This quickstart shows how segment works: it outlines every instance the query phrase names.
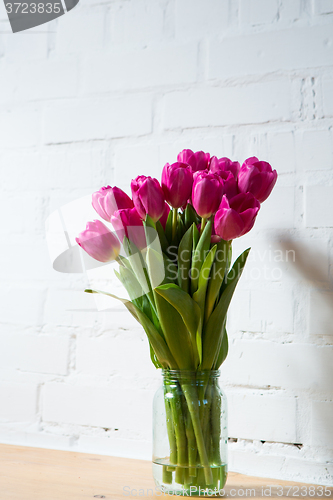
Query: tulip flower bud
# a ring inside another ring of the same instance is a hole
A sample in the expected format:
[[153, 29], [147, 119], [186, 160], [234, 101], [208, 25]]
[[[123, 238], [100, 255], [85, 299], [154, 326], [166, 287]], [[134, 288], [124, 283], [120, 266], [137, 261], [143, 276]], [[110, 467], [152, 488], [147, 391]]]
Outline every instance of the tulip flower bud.
[[193, 176], [191, 169], [188, 164], [177, 162], [171, 165], [168, 162], [164, 167], [162, 173], [162, 187], [166, 201], [174, 208], [180, 208], [187, 204], [187, 200], [190, 198], [192, 190]]
[[177, 161], [180, 162], [185, 163], [191, 166], [193, 172], [201, 170], [205, 170], [208, 168], [210, 159], [210, 154], [202, 151], [195, 152], [195, 154], [192, 150], [186, 149], [179, 153], [177, 157]]
[[123, 241], [125, 235], [129, 240], [135, 244], [137, 248], [141, 250], [146, 247], [146, 241], [144, 229], [142, 220], [135, 207], [131, 209], [123, 209], [116, 212], [112, 217], [111, 222], [120, 240]]
[[111, 218], [117, 210], [128, 208], [133, 208], [134, 206], [133, 202], [125, 192], [117, 187], [113, 187], [107, 186], [103, 187], [92, 195], [92, 203], [93, 207], [100, 216], [105, 220], [109, 222], [111, 221]]
[[215, 233], [221, 238], [228, 241], [243, 235], [251, 230], [260, 207], [259, 201], [250, 193], [240, 193], [229, 201], [226, 195], [223, 196], [221, 204], [215, 215], [214, 224]]
[[101, 262], [106, 262], [115, 260], [119, 254], [120, 250], [120, 243], [114, 234], [99, 220], [95, 220], [86, 224], [86, 229], [80, 233], [76, 239], [76, 242], [93, 258]]
[[222, 171], [227, 172], [231, 172], [233, 175], [235, 179], [237, 179], [238, 171], [239, 173], [240, 165], [238, 161], [234, 162], [229, 159], [230, 158], [225, 157], [218, 159], [217, 157], [213, 156], [210, 160], [209, 169], [211, 172], [215, 172], [218, 173]]
[[131, 181], [131, 188], [134, 205], [138, 213], [142, 219], [145, 219], [147, 214], [156, 222], [163, 215], [164, 209], [164, 203], [165, 203], [163, 191], [157, 179], [148, 176], [148, 177], [142, 175]]
[[221, 179], [218, 174], [212, 173], [205, 171], [198, 171], [193, 175], [192, 200], [192, 204], [199, 216], [205, 218], [209, 218], [218, 209], [223, 193], [223, 184]]
[[259, 161], [255, 156], [246, 160], [243, 164], [238, 174], [238, 185], [240, 192], [251, 192], [261, 203], [267, 199], [271, 192], [277, 180], [277, 173], [275, 169], [273, 172], [271, 165], [268, 163], [263, 161]]

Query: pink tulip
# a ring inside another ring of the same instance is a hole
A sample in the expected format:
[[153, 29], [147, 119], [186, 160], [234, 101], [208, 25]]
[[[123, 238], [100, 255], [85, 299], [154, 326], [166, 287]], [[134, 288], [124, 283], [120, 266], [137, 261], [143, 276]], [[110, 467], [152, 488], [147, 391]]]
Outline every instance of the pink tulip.
[[235, 179], [237, 179], [238, 171], [239, 173], [240, 165], [238, 161], [234, 162], [229, 159], [230, 158], [225, 157], [218, 159], [217, 157], [213, 156], [210, 160], [209, 169], [210, 171], [215, 172], [217, 173], [221, 171], [228, 172], [232, 172], [233, 175]]
[[233, 175], [234, 174], [230, 171], [225, 171], [221, 170], [215, 173], [221, 178], [223, 186], [224, 194], [226, 195], [228, 199], [230, 199], [239, 194], [239, 191], [237, 181]]
[[218, 209], [223, 193], [223, 183], [218, 174], [205, 171], [198, 171], [193, 175], [192, 200], [192, 204], [199, 216], [205, 218], [209, 218]]
[[164, 229], [165, 229], [166, 224], [170, 210], [169, 204], [165, 203], [164, 211], [162, 216], [159, 220]]
[[224, 240], [231, 240], [243, 235], [252, 229], [258, 210], [259, 212], [260, 205], [259, 201], [250, 193], [240, 193], [229, 201], [227, 197], [224, 195], [220, 206], [215, 216], [214, 225], [215, 233]]
[[100, 216], [106, 221], [110, 222], [112, 215], [118, 210], [126, 208], [133, 208], [134, 204], [127, 194], [118, 187], [105, 186], [107, 187], [103, 187], [92, 195], [92, 203], [93, 207]]
[[191, 166], [193, 173], [200, 170], [204, 170], [208, 168], [210, 157], [210, 153], [204, 153], [203, 151], [199, 151], [194, 153], [191, 149], [186, 149], [179, 153], [177, 157], [177, 161], [180, 162], [185, 163]]
[[238, 174], [238, 184], [240, 192], [251, 192], [261, 203], [267, 199], [271, 192], [277, 180], [277, 173], [275, 169], [273, 172], [271, 165], [268, 163], [263, 161], [259, 161], [255, 156], [246, 160], [243, 164]]
[[86, 229], [80, 233], [76, 239], [76, 242], [93, 258], [101, 262], [107, 262], [115, 260], [119, 254], [120, 248], [120, 244], [118, 240], [112, 232], [99, 220], [95, 220], [86, 224]]
[[141, 218], [145, 219], [147, 214], [156, 222], [163, 215], [164, 209], [164, 203], [165, 203], [163, 191], [157, 179], [148, 176], [148, 177], [142, 175], [135, 178], [137, 179], [131, 181], [131, 188], [134, 205]]
[[177, 162], [171, 165], [168, 162], [164, 167], [162, 173], [162, 187], [166, 201], [174, 208], [179, 208], [186, 205], [187, 201], [191, 196], [193, 180], [193, 175], [188, 164]]
[[146, 247], [146, 241], [144, 229], [142, 220], [135, 207], [131, 209], [122, 209], [116, 212], [112, 217], [111, 222], [120, 240], [123, 241], [125, 236], [139, 248], [140, 250]]

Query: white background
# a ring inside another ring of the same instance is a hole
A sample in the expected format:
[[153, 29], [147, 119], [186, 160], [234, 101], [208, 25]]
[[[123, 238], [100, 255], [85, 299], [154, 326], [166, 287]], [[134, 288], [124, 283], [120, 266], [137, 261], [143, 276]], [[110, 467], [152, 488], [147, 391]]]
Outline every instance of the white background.
[[97, 311], [93, 296], [84, 295], [85, 277], [53, 271], [45, 240], [45, 221], [53, 211], [110, 183], [128, 191], [131, 178], [141, 174], [159, 176], [165, 162], [174, 162], [179, 151], [186, 147], [241, 161], [252, 154], [270, 162], [280, 175], [272, 197], [264, 203], [253, 232], [234, 243], [235, 255], [251, 244], [252, 256], [234, 297], [229, 319], [230, 354], [222, 370], [221, 383], [229, 397], [230, 469], [254, 475], [333, 484], [332, 241], [333, 213], [333, 0], [81, 0], [77, 8], [53, 22], [24, 33], [12, 34], [2, 2], [0, 6], [0, 202], [1, 224], [0, 271], [0, 442], [84, 451], [151, 459], [151, 400], [162, 375], [151, 366], [145, 334], [122, 306], [110, 301], [111, 311]]

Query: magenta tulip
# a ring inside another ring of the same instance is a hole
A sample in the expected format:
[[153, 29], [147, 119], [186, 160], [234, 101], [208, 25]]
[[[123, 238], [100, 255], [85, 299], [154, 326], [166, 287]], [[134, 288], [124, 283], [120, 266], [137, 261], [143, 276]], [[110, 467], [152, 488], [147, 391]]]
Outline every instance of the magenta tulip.
[[224, 194], [226, 195], [229, 200], [238, 194], [239, 194], [238, 184], [236, 179], [231, 171], [225, 171], [221, 170], [221, 171], [215, 173], [221, 178], [222, 181]]
[[192, 200], [192, 204], [199, 216], [205, 218], [209, 218], [218, 209], [223, 193], [223, 183], [219, 175], [205, 171], [198, 171], [193, 175]]
[[217, 173], [221, 171], [228, 172], [232, 172], [233, 175], [235, 179], [237, 179], [238, 171], [239, 173], [240, 166], [239, 162], [235, 161], [235, 162], [231, 161], [229, 158], [225, 157], [219, 159], [215, 156], [213, 156], [210, 160], [209, 169], [210, 171], [215, 172]]
[[163, 215], [164, 209], [164, 203], [165, 203], [163, 191], [157, 179], [148, 176], [148, 177], [142, 175], [131, 181], [131, 188], [134, 205], [141, 218], [145, 219], [147, 214], [156, 222]]
[[177, 157], [178, 162], [185, 163], [191, 166], [193, 172], [201, 170], [205, 170], [208, 168], [210, 159], [210, 153], [204, 153], [203, 151], [199, 151], [194, 153], [191, 149], [186, 149], [179, 153]]
[[221, 238], [225, 240], [231, 240], [243, 235], [251, 230], [260, 207], [259, 201], [250, 193], [240, 193], [229, 201], [228, 198], [224, 194], [219, 208], [215, 215], [214, 224], [215, 233]]
[[95, 220], [86, 224], [86, 229], [80, 233], [76, 239], [76, 242], [93, 258], [101, 262], [107, 262], [115, 260], [119, 254], [120, 248], [120, 243], [114, 234], [99, 220]]
[[255, 156], [246, 160], [243, 164], [238, 175], [238, 182], [239, 190], [244, 193], [249, 192], [253, 194], [261, 203], [267, 199], [271, 192], [277, 180], [277, 173], [275, 169], [273, 172], [271, 165], [268, 163], [263, 161], [259, 161]]
[[123, 209], [116, 212], [115, 213], [111, 220], [113, 226], [120, 240], [123, 241], [125, 236], [139, 248], [140, 250], [146, 247], [146, 241], [144, 229], [142, 220], [135, 207], [131, 209]]
[[168, 162], [164, 167], [162, 173], [162, 187], [166, 201], [174, 208], [179, 208], [184, 206], [191, 195], [193, 180], [193, 176], [190, 166], [184, 163], [177, 162], [171, 165]]
[[134, 206], [133, 202], [129, 197], [124, 191], [117, 187], [105, 186], [107, 187], [103, 187], [98, 191], [93, 193], [92, 198], [92, 203], [93, 207], [100, 216], [105, 220], [109, 222], [111, 221], [111, 218], [117, 210], [128, 208], [133, 208]]
[[164, 211], [161, 218], [160, 217], [159, 221], [165, 230], [166, 223], [169, 215], [170, 209], [169, 205], [166, 202], [165, 204]]

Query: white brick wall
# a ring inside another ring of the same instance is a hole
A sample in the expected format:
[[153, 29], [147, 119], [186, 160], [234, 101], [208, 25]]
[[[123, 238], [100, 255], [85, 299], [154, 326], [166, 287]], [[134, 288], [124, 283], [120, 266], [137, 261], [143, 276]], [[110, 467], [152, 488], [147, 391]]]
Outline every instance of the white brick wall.
[[110, 183], [128, 190], [131, 179], [141, 173], [158, 177], [165, 162], [175, 160], [178, 152], [187, 147], [241, 160], [254, 155], [271, 162], [279, 173], [278, 184], [270, 199], [265, 203], [252, 232], [234, 244], [234, 255], [252, 245], [251, 257], [232, 303], [228, 323], [231, 349], [220, 378], [229, 398], [230, 469], [255, 475], [328, 484], [333, 483], [333, 362], [332, 345], [333, 145], [333, 4], [332, 0], [82, 0], [71, 13], [28, 33], [11, 34], [3, 3], [0, 3], [0, 209], [2, 216], [0, 316], [0, 441], [150, 459], [151, 445], [151, 402], [161, 376], [150, 363], [146, 336], [127, 312], [113, 301], [108, 311], [97, 311], [94, 297], [83, 294], [85, 277], [57, 273], [51, 267], [45, 239], [45, 220], [51, 212]]

